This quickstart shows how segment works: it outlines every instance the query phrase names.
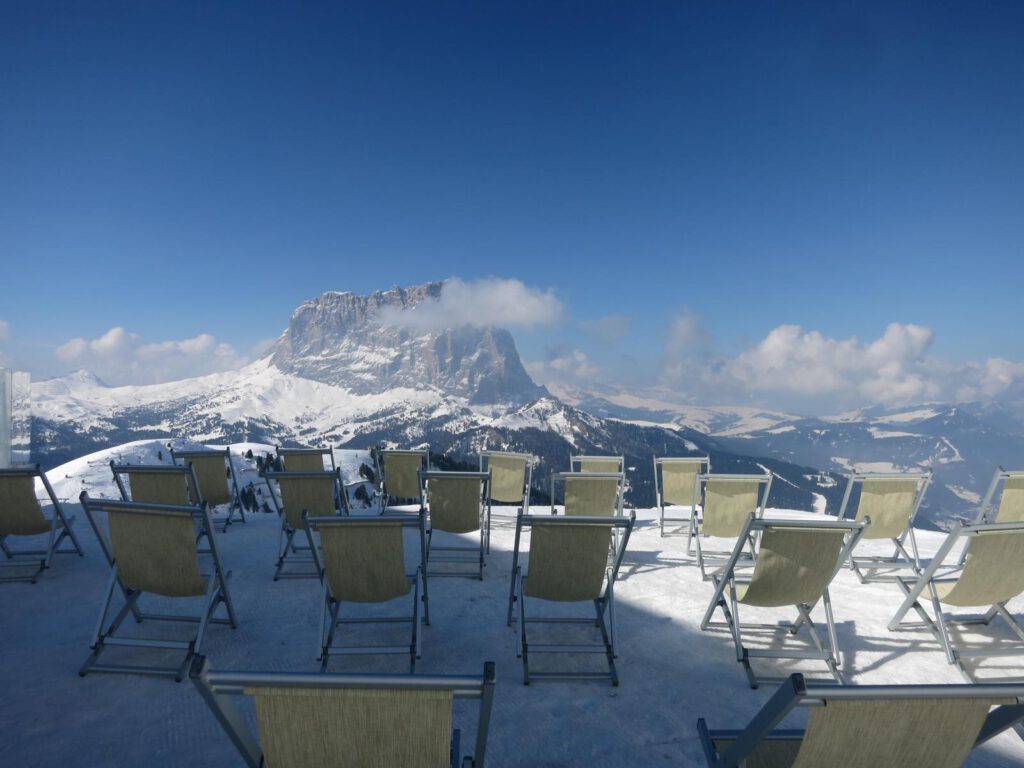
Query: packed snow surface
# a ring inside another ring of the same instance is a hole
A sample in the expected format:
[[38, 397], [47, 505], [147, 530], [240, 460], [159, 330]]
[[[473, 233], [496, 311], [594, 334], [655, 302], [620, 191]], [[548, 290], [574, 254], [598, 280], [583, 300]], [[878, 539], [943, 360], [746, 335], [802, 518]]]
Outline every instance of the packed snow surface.
[[[522, 682], [522, 663], [515, 657], [513, 630], [504, 625], [514, 531], [506, 525], [494, 527], [484, 580], [449, 578], [430, 581], [431, 626], [423, 628], [423, 655], [416, 672], [479, 674], [486, 659], [496, 661], [498, 680], [488, 748], [489, 766], [704, 766], [694, 724], [703, 716], [712, 728], [743, 727], [773, 693], [773, 684], [751, 691], [726, 631], [700, 632], [699, 623], [713, 592], [686, 551], [685, 536], [659, 537], [654, 511], [640, 510], [616, 590], [620, 687], [594, 682]], [[240, 766], [240, 757], [190, 682], [130, 675], [76, 674], [87, 654], [108, 569], [80, 507], [68, 501], [87, 556], [61, 555], [36, 584], [0, 584], [5, 694], [0, 701], [0, 734], [4, 766]], [[278, 533], [277, 515], [258, 513], [217, 537], [240, 621], [238, 629], [211, 625], [203, 650], [217, 669], [315, 671], [321, 589], [313, 580], [272, 581]], [[893, 584], [862, 585], [845, 569], [833, 583], [832, 594], [845, 673], [853, 684], [963, 682], [930, 635], [921, 631], [888, 632], [886, 625], [902, 599]], [[79, 459], [49, 472], [60, 497], [73, 500], [84, 487], [93, 495], [112, 495], [108, 461], [167, 461], [163, 444], [146, 440]], [[967, 766], [1024, 765], [1024, 742], [1012, 731], [973, 751]], [[405, 672], [405, 655], [332, 661], [331, 671]], [[978, 675], [991, 681], [1022, 677], [1024, 662], [1007, 659], [982, 663]], [[458, 703], [454, 716], [465, 750], [474, 742], [476, 705]], [[794, 666], [758, 663], [761, 673], [803, 672], [822, 679], [823, 664], [807, 661]], [[994, 644], [1007, 642], [1010, 632], [997, 622], [966, 637]], [[793, 618], [788, 612], [762, 609], [744, 613], [745, 620], [772, 623]], [[925, 558], [938, 549], [943, 534], [918, 530], [917, 537]], [[339, 452], [338, 460], [349, 479], [363, 459], [354, 452]], [[259, 481], [249, 461], [235, 458], [243, 483]], [[265, 445], [232, 446], [236, 455], [251, 447], [256, 455]], [[799, 713], [782, 725], [800, 725], [807, 714]], [[772, 518], [807, 514], [768, 510]], [[1018, 598], [1009, 607], [1018, 613], [1024, 606]]]

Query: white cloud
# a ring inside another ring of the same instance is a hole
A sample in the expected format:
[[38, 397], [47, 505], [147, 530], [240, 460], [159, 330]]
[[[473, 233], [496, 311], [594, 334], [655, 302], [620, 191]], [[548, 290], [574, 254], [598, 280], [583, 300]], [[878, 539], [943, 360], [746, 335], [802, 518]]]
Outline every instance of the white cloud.
[[763, 339], [732, 357], [713, 353], [710, 337], [691, 313], [683, 312], [673, 321], [667, 334], [663, 364], [663, 380], [699, 400], [720, 403], [732, 398], [783, 407], [828, 409], [839, 406], [878, 404], [893, 406], [935, 400], [989, 399], [1024, 394], [1024, 364], [996, 357], [980, 363], [956, 364], [929, 355], [935, 337], [932, 329], [916, 324], [891, 323], [879, 338], [863, 342], [854, 337], [838, 339], [794, 325], [780, 325], [769, 332]]
[[218, 342], [211, 334], [201, 334], [191, 339], [148, 342], [121, 327], [115, 327], [97, 339], [74, 338], [58, 347], [55, 352], [58, 359], [70, 367], [87, 369], [111, 384], [139, 384], [164, 382], [238, 368], [249, 361], [229, 344]]
[[535, 381], [544, 385], [586, 384], [593, 385], [598, 378], [602, 376], [602, 369], [580, 349], [564, 345], [546, 347], [544, 361], [524, 361], [524, 366]]
[[378, 316], [382, 324], [405, 327], [424, 332], [463, 325], [533, 328], [556, 325], [562, 319], [563, 306], [552, 292], [534, 289], [515, 279], [489, 278], [466, 282], [458, 278], [452, 278], [444, 282], [439, 298], [426, 300], [414, 308], [404, 310], [391, 307], [384, 307]]
[[7, 341], [11, 338], [11, 330], [9, 322], [0, 320], [0, 342]]

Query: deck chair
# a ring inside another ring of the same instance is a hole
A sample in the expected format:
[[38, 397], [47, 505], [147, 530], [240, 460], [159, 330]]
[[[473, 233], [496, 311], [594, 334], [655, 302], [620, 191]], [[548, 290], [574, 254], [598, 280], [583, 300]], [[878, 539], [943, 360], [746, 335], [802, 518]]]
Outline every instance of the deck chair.
[[[9, 571], [11, 575], [0, 575], [0, 582], [27, 581], [34, 584], [45, 569], [49, 568], [54, 554], [76, 553], [81, 557], [84, 553], [73, 529], [74, 517], [66, 515], [40, 464], [31, 467], [0, 469], [0, 549], [6, 560], [0, 567], [0, 572]], [[48, 536], [45, 548], [21, 549], [9, 547], [11, 536]], [[52, 507], [52, 514], [47, 518], [35, 491], [37, 479], [42, 486]], [[71, 544], [70, 548], [60, 548], [66, 540]]]
[[[743, 666], [752, 689], [770, 678], [758, 678], [751, 666], [750, 658], [797, 659], [823, 660], [835, 680], [843, 684], [836, 633], [828, 587], [863, 532], [866, 524], [862, 522], [805, 520], [763, 520], [751, 515], [737, 540], [736, 546], [725, 568], [712, 577], [715, 592], [702, 620], [701, 629], [706, 630], [713, 625], [712, 618], [716, 608], [721, 608], [726, 622], [714, 625], [728, 628], [733, 638], [737, 659]], [[806, 624], [812, 647], [789, 650], [769, 649], [751, 649], [744, 646], [742, 634], [743, 629], [777, 631], [781, 628], [794, 635]], [[739, 605], [766, 608], [796, 607], [798, 616], [794, 623], [762, 624], [741, 623], [739, 613]], [[760, 539], [751, 578], [739, 578], [736, 567], [745, 548], [751, 547], [755, 536]], [[809, 614], [820, 600], [824, 605], [827, 634], [823, 641]]]
[[[342, 768], [459, 768], [484, 768], [486, 749], [496, 676], [494, 662], [484, 662], [482, 676], [431, 675], [427, 676], [214, 671], [204, 657], [196, 657], [190, 675], [201, 695], [249, 768], [323, 768], [327, 765]], [[480, 700], [473, 754], [461, 756], [460, 729], [452, 730], [453, 699]], [[245, 694], [255, 700], [257, 733], [253, 732], [245, 715], [232, 698]]]
[[183, 465], [192, 464], [198, 481], [200, 494], [204, 502], [211, 510], [222, 505], [228, 505], [226, 517], [214, 519], [221, 531], [225, 531], [235, 519], [236, 510], [238, 522], [246, 521], [235, 470], [229, 448], [222, 450], [176, 450], [171, 448], [172, 463]]
[[489, 492], [486, 500], [488, 520], [494, 525], [506, 518], [501, 516], [495, 517], [493, 511], [495, 505], [516, 508], [514, 515], [506, 520], [508, 525], [514, 526], [516, 518], [520, 512], [524, 513], [528, 510], [534, 458], [531, 454], [493, 451], [483, 451], [479, 457], [479, 471], [490, 473]]
[[[429, 570], [431, 576], [477, 576], [482, 581], [485, 551], [489, 549], [490, 526], [485, 501], [487, 497], [490, 474], [483, 472], [447, 472], [431, 471], [421, 473], [420, 482], [425, 491], [425, 497], [429, 518], [429, 528], [427, 534], [427, 562], [428, 570], [431, 563], [444, 563], [468, 566], [470, 570]], [[435, 530], [455, 534], [479, 533], [479, 544], [438, 546], [433, 540]]]
[[570, 455], [570, 472], [579, 472], [624, 473], [624, 456], [619, 456], [572, 455]]
[[[860, 685], [856, 686], [808, 685], [799, 673], [787, 678], [743, 730], [709, 730], [703, 717], [697, 723], [698, 734], [709, 768], [818, 768], [824, 766], [895, 768], [918, 766], [932, 768], [959, 768], [973, 749], [1024, 719], [1024, 685], [1013, 683], [985, 685]], [[774, 730], [777, 725], [799, 706], [811, 709], [805, 730]]]
[[[184, 505], [205, 504], [199, 492], [198, 482], [192, 464], [183, 465], [118, 465], [112, 460], [109, 465], [122, 500], [153, 504]], [[203, 526], [197, 526], [196, 535], [198, 540], [204, 536]]]
[[[280, 518], [278, 553], [274, 576], [275, 581], [281, 578], [317, 578], [318, 572], [314, 556], [307, 547], [304, 536], [295, 542], [296, 534], [305, 529], [304, 516], [323, 517], [335, 515], [339, 508], [342, 490], [339, 471], [318, 470], [309, 472], [289, 471], [278, 472], [268, 471], [264, 473], [269, 495], [273, 502]], [[297, 570], [285, 570], [286, 563], [308, 566]], [[274, 492], [271, 481], [276, 482], [279, 494]]]
[[[860, 497], [854, 519], [860, 521], [870, 518], [871, 524], [862, 537], [866, 540], [890, 539], [895, 547], [894, 555], [888, 557], [868, 556], [851, 556], [850, 565], [862, 583], [873, 581], [892, 581], [897, 570], [909, 568], [915, 573], [920, 573], [919, 556], [913, 528], [913, 522], [932, 477], [932, 470], [920, 473], [853, 473], [849, 478], [838, 516], [840, 520], [848, 517], [848, 509], [854, 485], [860, 485]], [[909, 538], [911, 552], [904, 545]], [[887, 575], [878, 571], [891, 571]]]
[[336, 467], [332, 448], [292, 448], [276, 447], [276, 454], [284, 471], [299, 471], [304, 472], [329, 470], [334, 471]]
[[414, 450], [380, 450], [379, 455], [382, 485], [381, 513], [385, 511], [392, 499], [403, 499], [419, 505], [423, 505], [423, 495], [420, 483], [420, 473], [428, 469], [429, 450], [425, 448]]
[[[228, 585], [231, 572], [223, 571], [208, 510], [200, 505], [162, 505], [91, 498], [83, 490], [80, 501], [110, 566], [110, 572], [89, 655], [78, 673], [83, 676], [90, 672], [120, 672], [172, 676], [179, 682], [186, 673], [193, 654], [201, 652], [208, 623], [229, 623], [233, 629], [237, 623]], [[101, 654], [111, 646], [173, 650], [185, 653], [182, 662], [172, 666], [99, 663]], [[190, 640], [132, 637], [120, 633], [121, 624], [131, 614], [137, 621], [196, 623], [196, 632]], [[198, 615], [143, 613], [138, 604], [143, 594], [166, 598], [202, 598], [203, 606]], [[210, 547], [208, 560], [202, 564], [196, 545], [195, 529], [198, 524], [204, 528]], [[123, 605], [113, 614], [111, 605], [116, 590], [123, 596]], [[226, 607], [227, 619], [212, 618], [221, 603]], [[100, 512], [106, 513], [108, 533], [104, 533], [97, 518]]]
[[703, 507], [699, 516], [695, 505], [692, 510], [687, 545], [688, 554], [695, 548], [698, 565], [705, 582], [710, 578], [709, 567], [722, 567], [728, 560], [733, 550], [706, 550], [701, 541], [702, 537], [710, 536], [735, 540], [740, 536], [751, 515], [760, 518], [763, 514], [771, 488], [773, 474], [769, 472], [762, 475], [720, 474], [703, 474], [698, 476], [697, 498], [703, 498]]
[[[320, 627], [320, 651], [321, 671], [326, 670], [331, 655], [378, 654], [409, 653], [411, 673], [415, 671], [415, 664], [420, 655], [419, 606], [423, 603], [424, 623], [429, 624], [429, 604], [426, 575], [425, 510], [416, 514], [351, 517], [305, 517], [305, 530], [323, 589], [323, 604]], [[344, 625], [389, 624], [408, 623], [411, 627], [411, 640], [407, 645], [375, 646], [335, 644], [338, 628]], [[345, 618], [340, 615], [341, 603], [381, 603], [405, 596], [412, 592], [412, 616], [373, 618]], [[419, 564], [411, 575], [407, 573], [404, 552], [404, 529], [415, 529], [419, 536]], [[319, 534], [319, 548], [313, 534]]]
[[[1014, 522], [1024, 520], [1024, 471], [1010, 471], [998, 467], [984, 497], [974, 522], [976, 524], [991, 522]], [[966, 546], [960, 556], [959, 565], [963, 565], [967, 555]], [[993, 509], [993, 502], [998, 492], [1000, 502]], [[1000, 484], [1003, 488], [999, 493]]]
[[[690, 535], [690, 528], [694, 511], [700, 502], [699, 495], [698, 475], [710, 473], [710, 459], [706, 456], [700, 457], [668, 458], [670, 457], [654, 458], [654, 473], [656, 496], [656, 504], [658, 508], [660, 536], [664, 537], [666, 523], [677, 525], [673, 533]], [[684, 517], [668, 517], [667, 512], [669, 507], [686, 507], [689, 513]]]
[[[616, 667], [614, 583], [635, 522], [635, 511], [628, 518], [608, 516], [548, 516], [520, 515], [517, 524], [512, 572], [513, 586], [508, 608], [507, 625], [512, 625], [514, 603], [519, 603], [516, 655], [522, 658], [524, 685], [534, 679], [609, 679], [614, 687], [619, 683]], [[574, 670], [539, 672], [530, 670], [530, 653], [604, 654], [607, 665], [607, 672], [591, 672]], [[533, 624], [551, 624], [596, 626], [600, 633], [600, 641], [595, 643], [532, 643], [527, 630]], [[527, 598], [554, 603], [590, 602], [595, 614], [588, 617], [546, 615], [534, 617], [527, 616]], [[611, 566], [607, 556], [612, 540], [612, 530], [622, 531], [622, 543]], [[520, 549], [523, 530], [531, 533], [525, 574], [523, 568], [523, 554]]]
[[623, 509], [623, 475], [618, 472], [584, 472], [552, 473], [550, 483], [551, 513], [556, 514], [556, 492], [560, 484], [562, 488], [563, 511], [566, 516], [582, 515], [587, 516], [621, 516]]
[[[1007, 610], [1006, 603], [1024, 591], [1024, 521], [964, 525], [956, 523], [925, 570], [914, 579], [897, 577], [896, 582], [905, 593], [905, 599], [888, 626], [891, 631], [919, 626], [930, 630], [941, 645], [949, 662], [954, 665], [968, 681], [974, 681], [974, 674], [967, 666], [967, 662], [977, 659], [1024, 654], [1024, 630]], [[1009, 646], [980, 648], [959, 645], [950, 630], [950, 625], [988, 625], [997, 614], [1002, 617], [1016, 637], [1017, 642]], [[965, 540], [969, 543], [965, 564], [951, 569], [944, 565], [958, 544]], [[979, 615], [955, 616], [946, 609], [978, 608], [985, 612]], [[921, 623], [904, 623], [903, 619], [912, 608], [920, 616]], [[932, 616], [925, 610], [921, 600], [931, 603]]]

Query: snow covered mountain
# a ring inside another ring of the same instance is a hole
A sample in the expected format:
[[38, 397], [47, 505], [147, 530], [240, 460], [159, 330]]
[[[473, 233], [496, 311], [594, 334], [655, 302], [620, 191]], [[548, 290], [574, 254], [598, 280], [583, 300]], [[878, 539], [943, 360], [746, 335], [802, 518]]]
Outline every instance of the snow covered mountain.
[[510, 334], [498, 328], [417, 328], [414, 312], [440, 293], [438, 282], [363, 296], [331, 291], [298, 307], [270, 355], [239, 370], [157, 385], [109, 387], [92, 374], [83, 372], [33, 385], [33, 458], [50, 467], [110, 446], [146, 438], [184, 438], [206, 443], [243, 442], [361, 448], [382, 442], [403, 447], [429, 444], [433, 452], [458, 465], [467, 465], [481, 449], [527, 450], [541, 457], [534, 475], [538, 501], [544, 498], [550, 471], [565, 470], [571, 453], [612, 453], [626, 455], [630, 484], [629, 501], [642, 506], [653, 505], [652, 455], [711, 454], [716, 470], [755, 471], [768, 467], [785, 479], [773, 485], [772, 505], [809, 510], [838, 504], [836, 479], [811, 467], [771, 457], [759, 459], [721, 447], [698, 430], [637, 424], [596, 416], [562, 402], [534, 383], [523, 367]]
[[589, 392], [577, 391], [561, 394], [589, 412], [638, 424], [659, 424], [677, 429], [699, 431], [719, 450], [742, 455], [767, 456], [836, 473], [847, 473], [855, 468], [864, 471], [917, 471], [931, 467], [935, 476], [921, 511], [927, 521], [944, 528], [955, 518], [973, 515], [998, 465], [1011, 470], [1024, 467], [1024, 424], [1014, 411], [993, 405], [932, 403], [898, 408], [871, 407], [830, 417], [810, 418], [746, 407], [702, 407], [674, 402], [670, 393], [651, 390], [641, 393]]

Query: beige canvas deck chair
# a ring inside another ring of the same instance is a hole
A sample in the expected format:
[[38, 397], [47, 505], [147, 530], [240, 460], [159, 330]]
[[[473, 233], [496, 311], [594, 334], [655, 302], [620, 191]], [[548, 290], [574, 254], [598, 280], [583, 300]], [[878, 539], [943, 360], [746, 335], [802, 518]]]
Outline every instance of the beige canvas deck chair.
[[213, 519], [223, 532], [236, 519], [244, 524], [246, 520], [235, 470], [229, 448], [222, 450], [176, 450], [171, 448], [172, 462], [185, 466], [191, 462], [198, 482], [200, 494], [205, 504], [209, 505], [212, 515], [213, 509], [227, 504], [226, 516]]
[[[582, 515], [587, 516], [621, 516], [623, 509], [623, 477], [621, 473], [591, 471], [593, 472], [572, 472], [552, 473], [550, 483], [551, 514], [557, 514], [556, 499], [560, 496], [562, 500], [563, 513], [568, 516]], [[563, 493], [558, 494], [559, 487]]]
[[428, 470], [429, 448], [412, 450], [379, 450], [379, 457], [382, 485], [381, 513], [383, 513], [393, 500], [402, 500], [419, 505], [423, 504], [423, 491], [420, 481], [420, 472]]
[[[518, 603], [517, 655], [523, 659], [524, 685], [534, 679], [594, 679], [609, 680], [617, 687], [614, 583], [635, 522], [635, 511], [628, 518], [609, 516], [548, 516], [521, 515], [517, 522], [512, 576], [513, 585], [508, 606], [507, 625], [512, 626], [514, 604]], [[530, 669], [530, 654], [604, 654], [607, 665], [607, 672], [582, 671], [577, 669], [537, 672]], [[528, 633], [529, 626], [539, 624], [595, 626], [600, 633], [600, 642], [578, 643], [532, 642]], [[589, 617], [544, 615], [533, 616], [527, 614], [527, 598], [552, 604], [591, 603], [595, 613]], [[612, 540], [612, 531], [621, 531], [622, 543], [612, 564], [607, 563]], [[525, 559], [520, 549], [524, 530], [531, 536]]]
[[[1024, 685], [1012, 682], [987, 685], [808, 685], [799, 673], [787, 678], [744, 730], [709, 730], [703, 717], [697, 723], [698, 734], [709, 768], [822, 768], [826, 767], [887, 768], [960, 768], [972, 750], [1024, 719]], [[804, 730], [775, 730], [777, 725], [798, 707], [811, 708], [807, 724]]]
[[[340, 505], [340, 495], [342, 491], [339, 471], [320, 470], [305, 472], [294, 471], [284, 472], [268, 471], [264, 473], [269, 495], [275, 506], [280, 518], [278, 553], [274, 577], [275, 582], [281, 578], [315, 578], [319, 575], [314, 557], [307, 546], [304, 535], [296, 542], [295, 536], [305, 528], [304, 516], [323, 517], [336, 515]], [[295, 570], [285, 570], [286, 564], [300, 566]], [[277, 484], [278, 493], [274, 492], [272, 482]]]
[[[897, 577], [897, 583], [907, 596], [888, 626], [890, 630], [923, 627], [931, 631], [942, 647], [950, 664], [954, 664], [968, 681], [976, 679], [966, 663], [990, 657], [1024, 655], [1024, 630], [1007, 609], [1006, 603], [1024, 591], [1024, 521], [965, 525], [956, 523], [927, 567], [916, 579]], [[1001, 616], [1015, 635], [1014, 642], [983, 646], [960, 644], [950, 630], [950, 625], [988, 625], [996, 615]], [[946, 566], [957, 546], [965, 541], [969, 547], [963, 566]], [[904, 623], [903, 619], [912, 608], [920, 616], [921, 623]], [[979, 615], [954, 615], [951, 611], [967, 608], [984, 611]], [[931, 616], [921, 602], [931, 602]]]
[[[991, 522], [1015, 522], [1024, 520], [1024, 471], [1010, 471], [998, 467], [983, 499], [976, 517], [973, 522], [977, 524]], [[963, 566], [968, 550], [964, 547], [958, 564]], [[994, 506], [994, 500], [998, 493], [999, 503]]]
[[[712, 625], [728, 628], [733, 638], [737, 659], [743, 666], [752, 689], [773, 678], [758, 678], [749, 662], [753, 658], [822, 660], [837, 682], [843, 683], [836, 633], [828, 587], [863, 532], [866, 523], [849, 521], [797, 520], [763, 520], [751, 515], [737, 539], [737, 544], [725, 568], [713, 577], [715, 592], [702, 620], [701, 629], [706, 630]], [[747, 648], [743, 642], [742, 630], [766, 630], [775, 633], [782, 629], [789, 635], [796, 635], [802, 626], [806, 626], [811, 645], [790, 650]], [[742, 623], [739, 616], [740, 605], [763, 608], [795, 608], [798, 616], [793, 623], [760, 624]], [[756, 536], [759, 540], [752, 577], [739, 577], [737, 567], [745, 548], [751, 547]], [[824, 641], [809, 614], [820, 600], [823, 604], [827, 631]], [[722, 608], [725, 623], [712, 623], [715, 608]]]
[[[0, 567], [0, 582], [19, 581], [36, 582], [40, 574], [50, 566], [54, 554], [77, 553], [80, 557], [84, 554], [79, 541], [73, 530], [74, 516], [66, 516], [61, 504], [40, 465], [29, 467], [0, 470], [0, 549], [6, 560]], [[47, 536], [45, 548], [21, 549], [9, 546], [10, 538], [15, 536]], [[36, 481], [41, 483], [52, 509], [49, 519], [44, 513], [42, 505], [36, 494]], [[61, 544], [67, 540], [71, 547], [61, 549]]]
[[[118, 465], [112, 460], [109, 465], [122, 500], [154, 504], [183, 505], [205, 504], [199, 492], [198, 482], [192, 464], [182, 465]], [[204, 531], [203, 526], [197, 526], [196, 534], [197, 540], [202, 538]]]
[[729, 559], [733, 550], [707, 550], [702, 543], [702, 538], [707, 536], [735, 540], [740, 536], [751, 515], [762, 517], [770, 493], [773, 475], [768, 472], [762, 475], [754, 474], [703, 474], [698, 476], [697, 497], [703, 499], [703, 506], [699, 516], [696, 508], [692, 508], [690, 528], [688, 534], [687, 551], [692, 552], [695, 546], [697, 561], [704, 581], [710, 578], [709, 569], [722, 567]]
[[[516, 518], [521, 512], [525, 513], [529, 507], [532, 478], [532, 470], [535, 459], [531, 454], [493, 451], [483, 451], [479, 457], [479, 468], [481, 472], [490, 472], [490, 478], [487, 502], [487, 517], [493, 526], [504, 522], [514, 527]], [[514, 513], [509, 517], [494, 514], [494, 507], [513, 507]]]
[[[223, 570], [208, 510], [199, 505], [162, 505], [91, 498], [83, 491], [80, 501], [110, 566], [110, 572], [89, 655], [78, 673], [83, 676], [90, 672], [119, 672], [171, 676], [180, 681], [186, 673], [193, 654], [201, 651], [208, 623], [228, 623], [234, 628], [237, 624], [228, 584], [231, 573]], [[183, 652], [184, 658], [174, 666], [100, 663], [100, 656], [111, 647], [162, 649]], [[195, 634], [188, 640], [128, 636], [120, 632], [121, 626], [130, 613], [137, 622], [167, 622], [196, 624]], [[202, 608], [198, 614], [166, 614], [144, 613], [138, 603], [144, 593], [159, 598], [202, 600]], [[201, 559], [197, 550], [195, 532], [197, 524], [204, 528], [210, 547], [208, 554]], [[111, 609], [115, 591], [121, 592], [124, 603], [115, 613]], [[226, 607], [227, 619], [212, 618], [221, 603]], [[107, 513], [107, 534], [102, 530], [98, 518], [99, 513]]]
[[[398, 514], [385, 516], [339, 517], [305, 517], [307, 537], [323, 588], [323, 605], [320, 628], [320, 651], [321, 671], [326, 670], [331, 655], [410, 654], [410, 674], [420, 654], [419, 609], [422, 600], [424, 623], [429, 624], [429, 601], [425, 563], [426, 557], [425, 509], [416, 514]], [[412, 640], [404, 645], [344, 645], [335, 643], [339, 627], [346, 625], [391, 624], [410, 624]], [[342, 602], [368, 604], [395, 600], [412, 593], [412, 615], [374, 618], [340, 616]], [[410, 575], [406, 569], [404, 533], [408, 528], [417, 531], [419, 545], [418, 564]], [[317, 548], [314, 534], [318, 534], [320, 543]]]
[[588, 472], [611, 473], [624, 474], [624, 456], [575, 455], [570, 455], [570, 472]]
[[[368, 675], [214, 671], [203, 657], [196, 657], [190, 675], [203, 698], [249, 768], [459, 768], [484, 768], [496, 675], [494, 662], [484, 662], [482, 676], [428, 675]], [[463, 757], [459, 729], [453, 729], [453, 700], [479, 700], [474, 752]], [[248, 719], [233, 698], [244, 694], [255, 699], [257, 733], [253, 733]]]
[[[851, 556], [850, 565], [862, 583], [873, 581], [892, 580], [898, 570], [909, 569], [915, 573], [920, 573], [919, 556], [913, 528], [913, 522], [932, 478], [932, 470], [919, 473], [853, 473], [849, 478], [838, 516], [842, 520], [849, 516], [848, 509], [854, 487], [860, 485], [860, 496], [854, 519], [860, 521], [870, 518], [871, 524], [862, 537], [865, 541], [890, 539], [895, 547], [893, 556]], [[907, 551], [905, 544], [909, 538], [911, 551]]]
[[276, 447], [276, 454], [281, 463], [282, 471], [295, 471], [306, 472], [327, 470], [332, 472], [337, 468], [335, 462], [332, 448], [292, 448]]
[[[694, 513], [700, 502], [698, 476], [710, 472], [710, 458], [706, 457], [659, 458], [654, 456], [654, 473], [656, 496], [659, 518], [659, 530], [662, 537], [666, 535], [666, 523], [675, 526], [670, 534], [689, 534]], [[687, 509], [684, 517], [669, 517], [668, 510], [672, 507], [682, 507]]]
[[[490, 475], [485, 472], [449, 472], [432, 471], [421, 473], [421, 484], [424, 489], [429, 522], [427, 537], [427, 567], [431, 576], [475, 576], [482, 580], [485, 551], [489, 549], [490, 528], [486, 503]], [[434, 540], [435, 530], [451, 534], [479, 534], [479, 543], [475, 545], [435, 545]], [[439, 564], [462, 566], [460, 570], [429, 568]]]

